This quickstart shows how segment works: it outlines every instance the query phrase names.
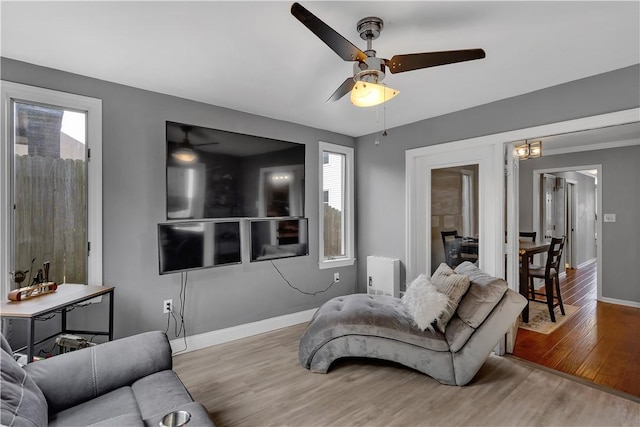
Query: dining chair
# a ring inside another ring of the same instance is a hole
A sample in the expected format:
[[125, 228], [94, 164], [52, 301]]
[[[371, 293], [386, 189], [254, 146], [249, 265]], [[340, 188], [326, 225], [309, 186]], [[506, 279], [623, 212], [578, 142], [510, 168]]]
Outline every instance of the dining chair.
[[519, 237], [523, 240], [527, 239], [531, 239], [532, 242], [535, 242], [537, 233], [536, 231], [528, 232], [530, 231], [520, 231], [519, 233]]
[[[556, 323], [554, 307], [559, 306], [562, 315], [565, 315], [560, 289], [559, 280], [559, 268], [566, 236], [559, 238], [552, 238], [547, 253], [547, 260], [544, 266], [529, 264], [529, 285], [530, 301], [546, 302], [548, 307], [551, 321]], [[536, 292], [534, 285], [534, 278], [544, 279], [545, 283], [545, 294]], [[545, 301], [535, 299], [536, 295], [545, 297]]]
[[457, 230], [451, 230], [447, 231], [441, 231], [441, 233], [443, 244], [445, 256], [445, 260], [446, 264], [453, 268], [457, 266], [460, 262], [460, 254], [461, 236], [458, 236]]

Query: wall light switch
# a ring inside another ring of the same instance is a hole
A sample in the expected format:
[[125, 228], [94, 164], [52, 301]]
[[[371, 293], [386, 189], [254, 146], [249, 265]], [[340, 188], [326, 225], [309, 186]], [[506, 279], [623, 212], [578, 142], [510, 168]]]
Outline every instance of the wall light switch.
[[616, 222], [616, 214], [604, 214], [604, 222]]

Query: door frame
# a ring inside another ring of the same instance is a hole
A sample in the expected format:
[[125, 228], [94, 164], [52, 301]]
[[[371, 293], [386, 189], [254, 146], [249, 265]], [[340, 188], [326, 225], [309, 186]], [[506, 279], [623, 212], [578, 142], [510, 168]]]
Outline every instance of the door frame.
[[568, 256], [565, 257], [565, 265], [568, 265], [572, 269], [577, 268], [576, 255], [576, 241], [575, 237], [579, 232], [579, 225], [577, 221], [578, 191], [578, 182], [570, 179], [565, 179], [566, 185], [565, 195], [567, 212], [566, 213], [566, 230], [567, 238], [566, 247]]
[[[534, 230], [540, 235], [541, 229], [540, 206], [540, 182], [538, 178], [540, 174], [559, 172], [564, 172], [597, 169], [598, 185], [596, 186], [600, 189], [603, 188], [603, 176], [601, 164], [593, 164], [591, 165], [583, 165], [542, 169], [537, 169], [533, 171], [533, 215], [532, 219]], [[597, 268], [597, 300], [602, 302], [602, 246], [600, 242], [602, 241], [602, 215], [598, 214], [596, 221], [597, 244], [596, 248]], [[602, 190], [596, 191], [596, 208], [598, 213], [602, 212]]]
[[[456, 141], [407, 150], [405, 154], [406, 228], [406, 246], [407, 280], [411, 280], [416, 273], [417, 223], [415, 216], [419, 187], [416, 164], [419, 158], [430, 152], [451, 153], [464, 148], [493, 147], [494, 154], [503, 162], [498, 165], [506, 164], [505, 147], [513, 146], [514, 142], [543, 136], [574, 132], [628, 123], [637, 122], [640, 115], [640, 107], [615, 112], [558, 122]], [[518, 203], [507, 202], [507, 195], [510, 199], [517, 198], [517, 191], [513, 184], [513, 173], [501, 165], [492, 175], [497, 198], [502, 202], [496, 211], [498, 217], [493, 220], [505, 225], [505, 210], [507, 217], [518, 218]], [[508, 271], [517, 272], [517, 243], [508, 237], [506, 244], [496, 248], [502, 255], [507, 255]], [[518, 289], [517, 278], [507, 277], [509, 287], [517, 293]], [[496, 228], [494, 239], [499, 242], [504, 234], [503, 228]], [[512, 348], [515, 336], [506, 336], [506, 349]], [[514, 236], [517, 224], [511, 224], [507, 231], [507, 236]], [[494, 274], [501, 270], [495, 264], [487, 273]], [[602, 268], [598, 268], [598, 283], [602, 281]], [[508, 195], [505, 186], [511, 189]], [[599, 241], [601, 241], [601, 229], [599, 231]], [[601, 254], [601, 244], [597, 249]], [[597, 206], [601, 213], [601, 206]]]
[[[432, 146], [409, 151], [412, 157], [411, 166], [415, 179], [406, 183], [413, 189], [411, 211], [407, 217], [408, 225], [416, 233], [408, 233], [407, 237], [411, 250], [406, 253], [409, 255], [407, 265], [407, 280], [411, 281], [421, 273], [431, 271], [431, 191], [431, 171], [435, 169], [464, 166], [471, 164], [478, 164], [479, 199], [478, 213], [479, 255], [479, 266], [487, 272], [496, 272], [496, 266], [500, 265], [499, 259], [502, 253], [500, 242], [495, 240], [496, 230], [502, 228], [502, 218], [500, 204], [500, 195], [491, 184], [496, 175], [501, 175], [502, 152], [496, 153], [493, 146], [475, 147], [458, 147], [451, 150], [441, 151], [439, 146]], [[426, 197], [418, 197], [419, 193]]]

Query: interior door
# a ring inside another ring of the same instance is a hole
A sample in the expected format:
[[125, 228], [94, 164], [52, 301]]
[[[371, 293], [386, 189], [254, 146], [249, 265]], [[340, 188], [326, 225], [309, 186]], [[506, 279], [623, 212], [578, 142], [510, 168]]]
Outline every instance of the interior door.
[[567, 181], [566, 186], [566, 228], [565, 233], [567, 237], [564, 249], [565, 262], [567, 268], [576, 268], [577, 264], [575, 256], [575, 242], [577, 221], [576, 220], [576, 183]]
[[551, 237], [555, 236], [556, 226], [556, 215], [555, 196], [556, 176], [549, 174], [541, 174], [542, 183], [541, 187], [542, 195], [541, 193], [543, 211], [542, 220], [543, 239], [546, 241], [550, 241]]
[[[512, 144], [505, 144], [505, 159], [506, 163], [505, 176], [506, 191], [505, 198], [506, 207], [505, 236], [505, 277], [507, 282], [513, 290], [518, 291], [519, 283], [519, 191], [519, 158], [515, 150], [514, 145], [520, 145], [521, 142]], [[497, 346], [496, 351], [497, 354], [508, 353], [512, 353], [516, 340], [518, 329], [519, 321], [516, 321], [506, 335], [504, 350]]]

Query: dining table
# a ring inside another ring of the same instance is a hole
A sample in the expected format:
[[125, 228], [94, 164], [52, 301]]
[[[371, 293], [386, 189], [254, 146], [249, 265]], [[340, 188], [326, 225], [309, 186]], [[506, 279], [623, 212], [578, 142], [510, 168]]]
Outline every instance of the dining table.
[[[520, 268], [519, 277], [519, 292], [529, 300], [529, 291], [528, 287], [529, 277], [529, 265], [532, 261], [534, 255], [547, 252], [550, 246], [550, 242], [536, 242], [519, 240], [519, 245]], [[529, 305], [528, 303], [522, 312], [522, 321], [527, 324], [529, 320]]]

